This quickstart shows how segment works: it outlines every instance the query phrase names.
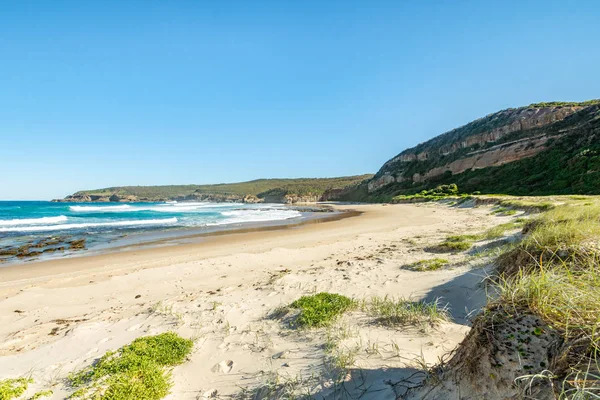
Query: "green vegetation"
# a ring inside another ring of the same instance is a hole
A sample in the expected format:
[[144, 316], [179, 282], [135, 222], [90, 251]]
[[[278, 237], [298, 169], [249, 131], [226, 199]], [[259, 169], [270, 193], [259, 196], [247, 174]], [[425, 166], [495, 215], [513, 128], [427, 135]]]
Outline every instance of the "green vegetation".
[[399, 195], [392, 198], [392, 201], [396, 202], [409, 201], [435, 201], [445, 199], [449, 197], [459, 197], [459, 192], [458, 188], [456, 184], [449, 184], [447, 185], [439, 185], [432, 189], [426, 190], [422, 190], [421, 192], [411, 195]]
[[390, 326], [398, 325], [402, 326], [415, 325], [434, 325], [438, 323], [449, 319], [449, 314], [447, 309], [440, 305], [439, 301], [429, 302], [415, 302], [401, 298], [395, 299], [387, 296], [383, 298], [379, 297], [374, 297], [369, 300], [362, 303], [361, 308], [370, 315], [376, 317], [379, 323], [383, 325]]
[[600, 392], [597, 385], [600, 368], [598, 356], [600, 351], [600, 246], [600, 205], [596, 203], [591, 205], [563, 205], [546, 212], [526, 225], [527, 236], [514, 248], [500, 257], [498, 286], [501, 297], [489, 306], [489, 310], [508, 307], [518, 313], [529, 312], [537, 315], [561, 335], [564, 342], [559, 353], [555, 357], [560, 360], [554, 367], [552, 375], [561, 391], [560, 398], [577, 399], [597, 398]]
[[461, 236], [448, 237], [444, 242], [439, 244], [436, 248], [439, 252], [460, 252], [468, 250], [472, 247], [471, 241], [461, 240]]
[[518, 218], [513, 221], [498, 225], [491, 228], [482, 233], [476, 234], [453, 235], [449, 236], [440, 244], [429, 248], [429, 251], [436, 252], [460, 252], [468, 250], [472, 247], [474, 242], [498, 239], [506, 236], [507, 232], [523, 228], [527, 222], [527, 220], [522, 218]]
[[98, 399], [130, 399], [155, 400], [160, 399], [168, 394], [172, 384], [169, 368], [182, 363], [193, 348], [193, 341], [182, 338], [173, 332], [168, 332], [154, 336], [142, 337], [114, 352], [108, 352], [96, 363], [70, 376], [69, 383], [78, 390], [71, 396], [75, 398]]
[[530, 104], [528, 107], [531, 108], [559, 107], [565, 106], [578, 107], [584, 107], [593, 105], [600, 104], [600, 99], [595, 99], [581, 102], [563, 102], [559, 101], [551, 102], [543, 102]]
[[53, 391], [51, 390], [44, 390], [36, 393], [29, 399], [31, 400], [35, 400], [40, 399], [44, 397], [49, 397], [53, 395]]
[[323, 292], [309, 296], [304, 296], [292, 303], [289, 307], [301, 310], [295, 322], [300, 326], [308, 328], [326, 326], [346, 311], [354, 306], [355, 302], [351, 299], [342, 295]]
[[122, 196], [133, 195], [143, 200], [159, 200], [171, 199], [193, 195], [211, 195], [234, 196], [242, 197], [246, 195], [254, 195], [260, 198], [268, 196], [279, 196], [287, 194], [304, 195], [321, 195], [330, 190], [340, 190], [357, 185], [374, 175], [367, 174], [356, 176], [329, 178], [268, 179], [261, 179], [245, 182], [225, 184], [203, 185], [176, 185], [154, 186], [133, 186], [113, 187], [101, 189], [80, 191], [76, 193], [100, 196], [108, 196], [115, 194]]
[[517, 210], [506, 208], [504, 207], [500, 207], [492, 211], [492, 214], [495, 214], [503, 216], [511, 216], [516, 214], [517, 212]]
[[418, 271], [432, 271], [440, 269], [449, 263], [449, 261], [445, 259], [439, 258], [435, 258], [433, 259], [427, 259], [418, 261], [407, 266], [406, 268], [411, 270]]
[[27, 389], [29, 384], [33, 383], [33, 379], [29, 378], [16, 378], [12, 379], [8, 379], [0, 380], [0, 400], [8, 400], [15, 399], [21, 396]]
[[[517, 110], [505, 110], [480, 119], [435, 138], [406, 152], [414, 155], [425, 151], [430, 155], [426, 160], [403, 161], [397, 160], [385, 164], [375, 177], [385, 173], [397, 176], [409, 177], [405, 181], [388, 185], [369, 195], [374, 199], [386, 198], [390, 199], [396, 196], [411, 196], [439, 185], [454, 183], [465, 193], [480, 192], [484, 194], [495, 193], [504, 193], [509, 195], [532, 196], [570, 194], [600, 194], [600, 143], [597, 139], [600, 134], [600, 100], [574, 104], [562, 103], [562, 105], [585, 105], [587, 107], [551, 125], [511, 133], [494, 142], [459, 149], [449, 154], [439, 150], [462, 141], [467, 137], [477, 135], [511, 123], [518, 115]], [[449, 171], [425, 181], [417, 182], [409, 178], [417, 174], [423, 175], [434, 168], [443, 167], [465, 156], [470, 153], [517, 140], [545, 136], [550, 138], [545, 144], [547, 149], [532, 157], [519, 160], [495, 167], [473, 169], [454, 175]], [[553, 107], [561, 104], [553, 102]]]

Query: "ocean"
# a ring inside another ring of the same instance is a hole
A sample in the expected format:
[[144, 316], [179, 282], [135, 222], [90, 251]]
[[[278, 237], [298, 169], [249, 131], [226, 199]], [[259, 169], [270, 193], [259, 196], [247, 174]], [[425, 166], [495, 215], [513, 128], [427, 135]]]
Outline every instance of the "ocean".
[[[160, 238], [159, 232], [198, 232], [248, 226], [264, 225], [284, 221], [301, 220], [303, 213], [290, 207], [278, 204], [255, 204], [188, 202], [139, 203], [58, 203], [43, 201], [0, 201], [0, 261], [38, 259], [42, 257], [71, 255], [69, 243], [75, 240], [85, 239], [85, 249], [104, 248], [119, 242], [128, 243], [143, 242], [143, 238]], [[16, 258], [15, 252], [20, 246], [22, 250]]]

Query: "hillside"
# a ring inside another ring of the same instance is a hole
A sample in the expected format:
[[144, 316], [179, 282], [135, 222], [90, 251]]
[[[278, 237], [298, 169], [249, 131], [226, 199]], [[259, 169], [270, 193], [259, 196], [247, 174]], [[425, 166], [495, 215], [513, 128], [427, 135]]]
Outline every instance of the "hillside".
[[384, 164], [371, 181], [352, 195], [364, 198], [383, 199], [399, 194], [411, 194], [441, 184], [456, 183], [463, 192], [501, 193], [521, 195], [567, 194], [572, 193], [587, 194], [600, 193], [600, 99], [580, 103], [562, 102], [539, 103], [519, 108], [500, 111], [438, 136], [413, 148], [405, 150]]
[[269, 202], [280, 202], [289, 203], [309, 201], [327, 200], [345, 188], [354, 186], [373, 177], [372, 173], [363, 175], [331, 178], [266, 179], [261, 179], [245, 182], [224, 184], [202, 185], [131, 186], [113, 187], [99, 189], [78, 191], [74, 194], [54, 201], [75, 202], [85, 202], [89, 201], [104, 202], [157, 201], [179, 200], [222, 201]]

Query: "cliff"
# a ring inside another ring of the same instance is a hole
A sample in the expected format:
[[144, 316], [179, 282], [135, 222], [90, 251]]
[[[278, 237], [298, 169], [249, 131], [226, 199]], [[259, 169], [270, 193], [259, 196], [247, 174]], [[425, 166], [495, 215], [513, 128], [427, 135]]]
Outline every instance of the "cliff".
[[[593, 176], [597, 180], [600, 169], [596, 155], [599, 124], [599, 100], [594, 100], [583, 103], [542, 103], [514, 109], [503, 110], [479, 119], [402, 152], [385, 163], [367, 186], [370, 196], [414, 193], [438, 184], [457, 183], [462, 190], [475, 190], [492, 193], [527, 194], [572, 193], [597, 193], [600, 189], [599, 184], [587, 185]], [[583, 157], [582, 164], [572, 158]], [[557, 148], [563, 153], [557, 155]], [[557, 182], [566, 179], [570, 182]]]

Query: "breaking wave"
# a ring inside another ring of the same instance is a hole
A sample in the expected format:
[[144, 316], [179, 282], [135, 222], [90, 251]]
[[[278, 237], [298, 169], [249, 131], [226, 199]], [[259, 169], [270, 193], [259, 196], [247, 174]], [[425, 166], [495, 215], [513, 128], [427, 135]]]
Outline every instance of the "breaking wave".
[[178, 222], [178, 218], [170, 218], [166, 219], [134, 220], [103, 222], [77, 223], [66, 224], [50, 225], [18, 227], [0, 227], [0, 232], [42, 232], [64, 230], [78, 229], [100, 227], [129, 227], [155, 225], [170, 225]]
[[0, 220], [0, 227], [11, 226], [30, 225], [49, 224], [53, 224], [67, 221], [68, 219], [66, 216], [62, 215], [61, 216], [51, 217], [46, 217], [30, 219], [18, 219], [4, 220]]

